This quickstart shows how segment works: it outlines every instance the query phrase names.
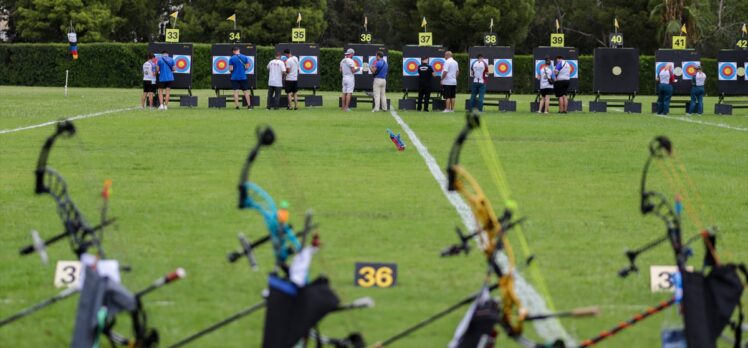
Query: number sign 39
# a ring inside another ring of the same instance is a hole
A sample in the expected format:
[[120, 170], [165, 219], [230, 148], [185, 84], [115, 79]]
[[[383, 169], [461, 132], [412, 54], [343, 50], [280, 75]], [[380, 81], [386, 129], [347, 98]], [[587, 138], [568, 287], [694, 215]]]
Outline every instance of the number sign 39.
[[388, 288], [396, 285], [397, 281], [397, 265], [393, 263], [356, 263], [355, 266], [354, 285], [366, 288], [375, 287], [384, 288]]
[[551, 43], [551, 47], [564, 47], [565, 45], [565, 35], [562, 33], [552, 33], [550, 39]]
[[81, 280], [81, 276], [82, 268], [81, 262], [77, 261], [58, 261], [56, 266], [56, 270], [54, 278], [54, 286], [58, 288], [65, 287], [78, 287], [82, 286]]

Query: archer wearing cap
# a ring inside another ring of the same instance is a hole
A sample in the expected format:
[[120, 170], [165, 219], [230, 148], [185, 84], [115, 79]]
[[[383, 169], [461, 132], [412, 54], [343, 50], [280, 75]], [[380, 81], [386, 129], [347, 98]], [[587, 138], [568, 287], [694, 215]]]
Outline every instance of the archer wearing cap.
[[356, 66], [352, 58], [355, 53], [354, 50], [349, 48], [345, 53], [343, 59], [341, 60], [339, 69], [342, 74], [342, 86], [341, 109], [346, 112], [350, 111], [349, 107], [351, 98], [355, 85], [355, 80], [354, 75], [360, 68]]
[[699, 115], [703, 114], [703, 98], [705, 94], [704, 86], [706, 79], [706, 74], [702, 71], [702, 67], [700, 65], [696, 67], [696, 72], [692, 80], [692, 85], [690, 94], [691, 98], [689, 106], [689, 110], [686, 116], [689, 116], [695, 113]]

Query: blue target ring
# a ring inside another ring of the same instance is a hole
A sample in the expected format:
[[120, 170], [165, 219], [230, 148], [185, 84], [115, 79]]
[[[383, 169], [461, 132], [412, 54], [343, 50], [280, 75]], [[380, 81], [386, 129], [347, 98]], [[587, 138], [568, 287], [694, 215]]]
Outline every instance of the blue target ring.
[[228, 74], [230, 73], [229, 64], [229, 56], [212, 56], [212, 73], [217, 75]]
[[248, 68], [246, 69], [246, 73], [247, 75], [254, 74], [255, 66], [255, 57], [253, 56], [247, 56], [248, 60]]
[[535, 74], [536, 76], [540, 76], [542, 73], [542, 69], [547, 66], [546, 65], [544, 60], [535, 60]]
[[737, 62], [718, 62], [718, 70], [719, 80], [723, 80], [730, 81], [737, 80]]
[[432, 68], [434, 70], [435, 76], [440, 77], [441, 77], [443, 69], [444, 69], [446, 62], [447, 61], [443, 58], [435, 57], [429, 59], [429, 64]]
[[695, 77], [696, 71], [696, 67], [700, 65], [701, 64], [697, 61], [686, 61], [682, 62], [682, 75], [684, 80], [689, 80]]
[[403, 59], [403, 76], [418, 76], [418, 67], [420, 64], [420, 58], [410, 57], [408, 57]]
[[182, 74], [189, 74], [191, 70], [191, 56], [187, 55], [176, 55], [174, 56], [175, 68], [175, 73]]
[[354, 62], [355, 67], [359, 69], [358, 70], [355, 74], [362, 74], [363, 72], [363, 56], [353, 56], [352, 59]]
[[663, 70], [666, 69], [668, 64], [672, 64], [672, 62], [656, 62], [655, 67], [655, 76], [656, 78], [659, 77], [659, 73]]
[[318, 58], [315, 56], [299, 56], [299, 70], [300, 74], [317, 74], [318, 70]]
[[578, 61], [576, 60], [567, 60], [568, 65], [569, 63], [570, 69], [570, 78], [573, 79], [577, 79], [578, 77], [579, 68], [578, 67]]
[[511, 77], [513, 74], [513, 64], [512, 59], [494, 59], [494, 76], [503, 78], [506, 77]]

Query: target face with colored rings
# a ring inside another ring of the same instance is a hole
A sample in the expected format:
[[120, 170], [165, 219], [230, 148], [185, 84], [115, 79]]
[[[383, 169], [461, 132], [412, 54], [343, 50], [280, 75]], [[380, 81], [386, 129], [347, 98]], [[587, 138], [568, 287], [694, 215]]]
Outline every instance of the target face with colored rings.
[[535, 63], [535, 75], [537, 76], [541, 76], [543, 68], [544, 68], [548, 65], [546, 65], [544, 60], [536, 60]]
[[655, 65], [655, 78], [658, 78], [661, 71], [667, 68], [668, 64], [672, 65], [674, 63], [672, 62], [656, 62]]
[[212, 56], [212, 73], [217, 75], [230, 74], [229, 63], [229, 56]]
[[318, 74], [318, 60], [317, 56], [299, 56], [299, 74]]
[[288, 58], [289, 57], [285, 55], [281, 55], [280, 57], [281, 61], [286, 62]]
[[568, 65], [569, 63], [570, 69], [570, 79], [578, 79], [578, 70], [579, 72], [578, 65], [578, 61], [576, 60], [567, 60]]
[[354, 66], [359, 70], [354, 74], [362, 74], [363, 72], [362, 68], [363, 66], [363, 56], [353, 56], [352, 59], [354, 62]]
[[414, 57], [408, 57], [403, 59], [403, 76], [418, 76], [418, 68], [420, 64], [420, 58]]
[[248, 60], [248, 68], [246, 69], [246, 73], [247, 75], [254, 74], [255, 66], [255, 57], [253, 56], [247, 56]]
[[175, 73], [182, 74], [189, 74], [191, 71], [191, 56], [187, 55], [176, 55], [174, 56], [175, 66]]
[[441, 77], [446, 61], [444, 58], [440, 58], [436, 57], [437, 58], [430, 58], [429, 60], [429, 64], [432, 68], [434, 70], [435, 76], [440, 77]]
[[725, 81], [733, 81], [737, 80], [737, 62], [718, 62], [718, 79]]
[[696, 72], [696, 67], [700, 65], [701, 64], [697, 61], [686, 61], [682, 62], [682, 76], [684, 80], [690, 80], [695, 77]]
[[511, 77], [513, 73], [513, 68], [512, 59], [494, 59], [494, 72], [493, 72], [496, 77]]

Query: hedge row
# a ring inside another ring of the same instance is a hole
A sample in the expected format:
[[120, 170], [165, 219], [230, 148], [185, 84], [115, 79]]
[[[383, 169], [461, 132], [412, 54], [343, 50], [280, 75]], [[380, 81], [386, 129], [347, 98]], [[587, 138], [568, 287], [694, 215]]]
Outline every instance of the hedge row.
[[[70, 70], [70, 85], [82, 87], [113, 87], [120, 88], [137, 87], [141, 85], [140, 68], [146, 56], [147, 44], [118, 44], [104, 43], [100, 44], [79, 44], [80, 60], [71, 61], [67, 44], [0, 44], [0, 85], [55, 86], [64, 85], [65, 70]], [[342, 48], [322, 48], [319, 69], [322, 77], [321, 90], [336, 91], [340, 89], [340, 78], [338, 64], [342, 55]], [[195, 44], [193, 55], [193, 88], [202, 89], [210, 88], [210, 44]], [[534, 63], [531, 55], [515, 55], [514, 60], [514, 93], [528, 94], [533, 92]], [[654, 94], [654, 56], [640, 56], [640, 94]], [[389, 54], [390, 70], [388, 81], [388, 91], [401, 91], [402, 55], [400, 51], [390, 50]], [[580, 56], [579, 61], [579, 84], [581, 93], [588, 94], [593, 92], [592, 74], [593, 56]], [[269, 47], [259, 47], [257, 55], [258, 67], [258, 87], [263, 90], [267, 85], [267, 77], [263, 62], [268, 62], [273, 57], [273, 49]], [[716, 72], [716, 59], [702, 58], [702, 63], [706, 72]], [[716, 74], [708, 74], [707, 94], [716, 94]], [[461, 71], [466, 72], [468, 63], [467, 55], [463, 53], [454, 55], [459, 62]], [[468, 83], [459, 83], [459, 91], [467, 92]], [[461, 81], [467, 81], [464, 73]]]

